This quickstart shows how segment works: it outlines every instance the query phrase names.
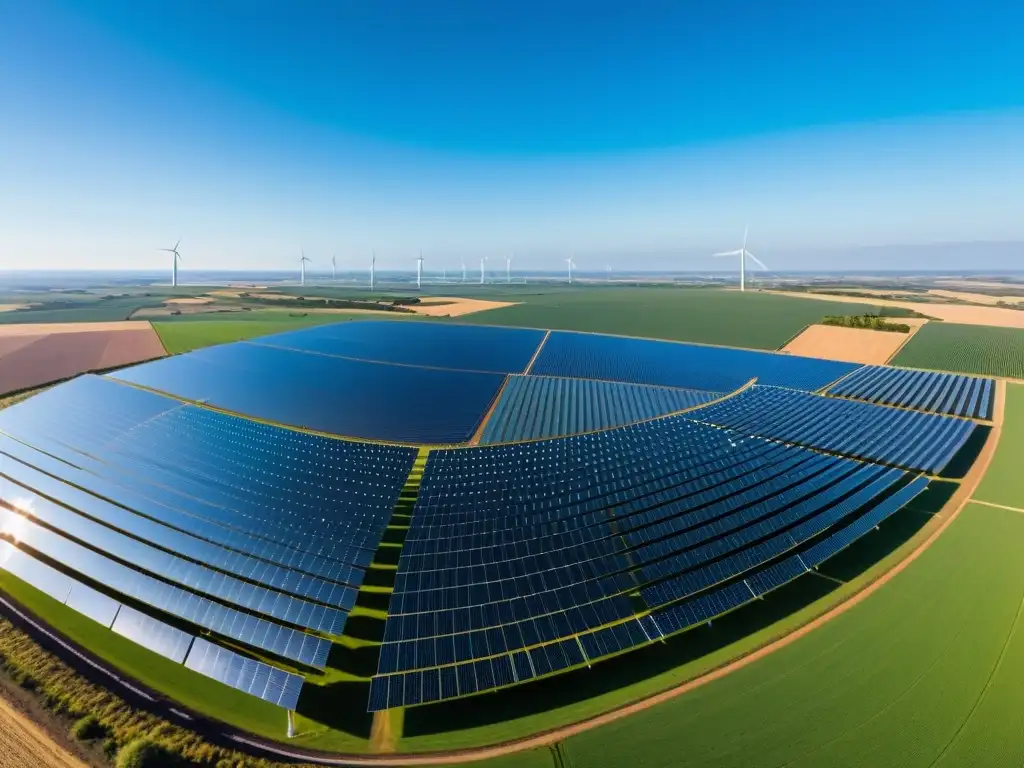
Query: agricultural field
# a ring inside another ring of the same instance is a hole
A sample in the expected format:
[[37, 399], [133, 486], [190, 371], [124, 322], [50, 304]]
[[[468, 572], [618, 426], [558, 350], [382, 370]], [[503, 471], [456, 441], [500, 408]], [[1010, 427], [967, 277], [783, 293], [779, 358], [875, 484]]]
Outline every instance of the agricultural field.
[[117, 296], [104, 296], [75, 294], [69, 297], [55, 298], [51, 296], [42, 305], [11, 311], [0, 312], [0, 324], [21, 323], [55, 323], [108, 322], [128, 320], [134, 312], [141, 308], [160, 306], [166, 297], [139, 295]]
[[592, 286], [575, 289], [539, 289], [537, 293], [518, 293], [508, 299], [522, 302], [514, 306], [459, 318], [464, 322], [605, 333], [761, 349], [779, 349], [807, 326], [821, 320], [824, 315], [843, 313], [844, 305], [752, 291], [745, 293], [714, 289], [637, 287], [625, 288]]
[[1001, 440], [1001, 446], [973, 497], [975, 500], [1018, 508], [1024, 508], [1024, 474], [1020, 470], [1020, 458], [1024, 453], [1024, 385], [1016, 384], [1007, 384], [1007, 403]]
[[944, 323], [929, 323], [922, 327], [891, 362], [895, 365], [938, 370], [1019, 378], [1024, 378], [1024, 329]]

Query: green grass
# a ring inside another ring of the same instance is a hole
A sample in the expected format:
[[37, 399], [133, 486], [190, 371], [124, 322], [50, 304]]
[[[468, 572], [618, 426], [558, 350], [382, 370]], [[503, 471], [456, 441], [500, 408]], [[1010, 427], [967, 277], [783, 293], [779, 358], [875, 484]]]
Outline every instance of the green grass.
[[218, 319], [197, 319], [154, 322], [153, 326], [169, 354], [176, 354], [208, 346], [257, 337], [314, 325], [349, 321], [367, 316], [362, 314], [343, 315], [339, 314], [313, 314], [300, 317], [291, 317], [287, 313], [278, 311], [244, 313], [245, 319], [222, 320]]
[[558, 289], [508, 295], [505, 300], [523, 302], [515, 306], [459, 317], [456, 322], [505, 325], [605, 333], [764, 349], [778, 349], [806, 326], [818, 322], [826, 315], [847, 312], [850, 305], [837, 302], [815, 301], [752, 291], [744, 293], [714, 289], [637, 287], [623, 288], [582, 287], [576, 290]]
[[1020, 329], [967, 325], [942, 322], [931, 322], [924, 325], [908, 342], [891, 362], [895, 365], [919, 368], [1019, 378], [1024, 378], [1024, 330]]
[[1024, 453], [1024, 384], [1007, 384], [1004, 421], [999, 448], [973, 498], [978, 500], [1020, 508], [1024, 508], [1024, 474], [1021, 470], [1020, 458]]

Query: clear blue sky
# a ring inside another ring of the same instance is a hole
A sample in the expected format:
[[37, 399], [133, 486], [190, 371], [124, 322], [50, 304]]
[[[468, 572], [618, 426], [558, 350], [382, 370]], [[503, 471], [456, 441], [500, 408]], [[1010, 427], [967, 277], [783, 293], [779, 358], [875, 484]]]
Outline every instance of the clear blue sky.
[[865, 245], [1024, 239], [1024, 3], [951, 0], [643, 2], [356, 1], [176, 0], [68, 2], [0, 0], [0, 267], [157, 267], [162, 257], [153, 250], [181, 238], [186, 266], [290, 267], [302, 246], [322, 267], [336, 251], [340, 265], [362, 265], [374, 246], [384, 267], [405, 267], [421, 246], [431, 267], [516, 250], [523, 265], [542, 266], [575, 249], [579, 263], [662, 266], [675, 256], [698, 269], [717, 265], [697, 254], [738, 245], [745, 222], [751, 225], [751, 248], [781, 268], [795, 266], [792, 254]]

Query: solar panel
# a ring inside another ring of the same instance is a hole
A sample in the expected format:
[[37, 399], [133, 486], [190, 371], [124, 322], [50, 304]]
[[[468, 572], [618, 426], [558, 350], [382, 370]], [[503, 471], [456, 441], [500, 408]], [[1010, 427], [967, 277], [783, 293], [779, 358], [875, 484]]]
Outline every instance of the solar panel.
[[206, 641], [202, 638], [196, 638], [184, 662], [186, 667], [229, 686], [289, 710], [295, 711], [303, 683], [303, 678]]
[[194, 636], [146, 615], [126, 605], [121, 605], [111, 630], [156, 653], [179, 663], [184, 662]]

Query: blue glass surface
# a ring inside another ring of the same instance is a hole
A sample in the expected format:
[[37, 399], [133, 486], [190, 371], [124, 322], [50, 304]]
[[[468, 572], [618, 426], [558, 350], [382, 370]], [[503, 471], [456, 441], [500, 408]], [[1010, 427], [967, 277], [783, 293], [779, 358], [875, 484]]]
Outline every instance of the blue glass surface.
[[295, 710], [303, 683], [303, 677], [249, 658], [198, 637], [194, 640], [184, 664], [190, 669], [234, 688], [258, 697], [289, 710]]
[[362, 360], [431, 367], [504, 373], [520, 373], [525, 369], [545, 335], [543, 330], [449, 324], [432, 322], [363, 320], [365, 321], [323, 325], [263, 337], [251, 343], [283, 347]]
[[718, 393], [581, 379], [537, 376], [510, 376], [480, 438], [481, 444], [486, 444], [546, 438], [605, 429], [660, 416], [695, 406], [713, 399]]
[[531, 374], [597, 379], [724, 392], [733, 391], [756, 377], [757, 383], [811, 391], [819, 389], [856, 369], [856, 364], [729, 348], [565, 332], [551, 332], [531, 370]]
[[457, 371], [368, 362], [246, 343], [237, 343], [208, 348], [119, 371], [111, 377], [253, 417], [286, 425], [352, 437], [410, 443], [452, 443], [468, 441], [505, 380], [502, 374]]
[[985, 419], [990, 418], [990, 413], [980, 408], [982, 401], [981, 393], [993, 381], [989, 379], [955, 374], [894, 368], [883, 366], [864, 366], [832, 387], [829, 394], [877, 403], [909, 407], [927, 412]]

